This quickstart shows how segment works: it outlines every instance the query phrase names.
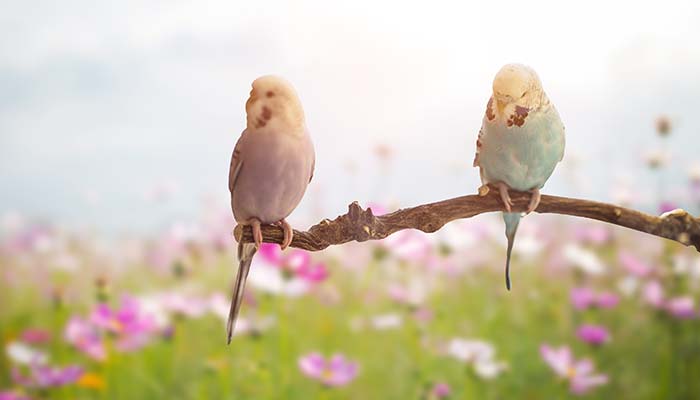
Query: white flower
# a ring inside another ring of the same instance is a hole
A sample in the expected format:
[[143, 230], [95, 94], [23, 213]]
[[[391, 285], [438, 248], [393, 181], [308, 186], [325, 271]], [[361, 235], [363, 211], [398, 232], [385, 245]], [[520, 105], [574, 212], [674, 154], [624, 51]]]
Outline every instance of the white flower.
[[627, 297], [632, 296], [637, 290], [639, 286], [639, 281], [636, 277], [628, 275], [622, 279], [618, 282], [617, 286], [620, 292]]
[[495, 351], [492, 345], [488, 342], [477, 340], [470, 340], [455, 338], [448, 343], [447, 353], [458, 360], [468, 363], [478, 359], [488, 359], [493, 358]]
[[492, 360], [477, 360], [474, 364], [474, 369], [476, 374], [483, 379], [489, 380], [494, 378], [507, 369], [507, 364], [504, 362], [495, 362]]
[[296, 277], [289, 279], [285, 278], [280, 268], [261, 260], [256, 262], [261, 256], [254, 259], [249, 275], [248, 283], [255, 288], [264, 292], [291, 297], [297, 297], [306, 293], [310, 288], [309, 283], [305, 280]]
[[400, 327], [403, 322], [402, 316], [398, 314], [393, 313], [391, 314], [384, 314], [375, 316], [371, 318], [371, 323], [373, 327], [377, 330], [386, 330]]
[[507, 368], [507, 363], [499, 361], [494, 359], [495, 353], [495, 349], [490, 343], [479, 340], [470, 340], [458, 338], [454, 338], [448, 343], [447, 350], [447, 354], [462, 362], [472, 365], [476, 374], [483, 379], [492, 379], [496, 377]]
[[537, 255], [543, 249], [544, 245], [543, 240], [539, 239], [534, 235], [524, 235], [521, 237], [517, 237], [518, 245], [514, 247], [514, 251], [520, 256], [526, 258], [531, 258]]
[[12, 341], [6, 347], [6, 353], [9, 359], [18, 364], [22, 364], [26, 365], [33, 364], [45, 364], [48, 360], [48, 356], [44, 353], [31, 347], [24, 343], [17, 341]]
[[595, 253], [580, 246], [575, 244], [568, 244], [563, 251], [563, 255], [567, 261], [582, 270], [582, 271], [592, 275], [602, 275], [605, 271], [605, 266]]

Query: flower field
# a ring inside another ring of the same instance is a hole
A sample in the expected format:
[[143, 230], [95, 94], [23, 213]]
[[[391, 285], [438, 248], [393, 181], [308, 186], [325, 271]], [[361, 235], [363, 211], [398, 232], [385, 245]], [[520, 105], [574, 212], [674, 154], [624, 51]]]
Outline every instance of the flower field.
[[404, 230], [380, 242], [352, 243], [314, 254], [265, 244], [254, 261], [241, 314], [231, 346], [226, 346], [224, 328], [235, 261], [230, 215], [223, 211], [195, 223], [175, 225], [156, 236], [135, 239], [101, 237], [92, 232], [77, 233], [14, 216], [4, 221], [0, 258], [0, 336], [4, 350], [0, 359], [0, 399], [209, 399], [213, 398], [366, 399], [520, 398], [527, 399], [580, 397], [589, 398], [669, 399], [698, 398], [700, 390], [700, 316], [699, 309], [700, 257], [692, 248], [607, 225], [569, 217], [531, 215], [524, 219], [516, 241], [512, 273], [513, 291], [507, 292], [504, 283], [505, 242], [501, 218], [494, 214], [452, 223], [434, 235]]

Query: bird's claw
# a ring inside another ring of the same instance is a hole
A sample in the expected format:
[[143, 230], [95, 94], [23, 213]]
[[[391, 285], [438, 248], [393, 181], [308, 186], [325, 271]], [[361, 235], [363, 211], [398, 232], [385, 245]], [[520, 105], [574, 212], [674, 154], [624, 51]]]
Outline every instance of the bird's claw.
[[536, 210], [540, 202], [541, 198], [541, 194], [539, 189], [533, 189], [532, 191], [531, 189], [532, 196], [529, 203], [526, 213], [527, 214], [528, 214]]
[[280, 245], [281, 250], [283, 250], [287, 248], [291, 243], [293, 238], [293, 230], [288, 222], [284, 219], [281, 220], [277, 222], [277, 224], [282, 227], [284, 235], [283, 237], [283, 241]]
[[261, 228], [261, 224], [259, 220], [254, 218], [249, 221], [250, 226], [251, 225], [253, 236], [254, 241], [256, 249], [258, 249], [262, 246], [263, 238]]
[[512, 211], [512, 207], [514, 204], [508, 193], [508, 187], [507, 185], [503, 183], [499, 183], [498, 186], [499, 192], [501, 199], [502, 200], [507, 211], [507, 212], [511, 212]]

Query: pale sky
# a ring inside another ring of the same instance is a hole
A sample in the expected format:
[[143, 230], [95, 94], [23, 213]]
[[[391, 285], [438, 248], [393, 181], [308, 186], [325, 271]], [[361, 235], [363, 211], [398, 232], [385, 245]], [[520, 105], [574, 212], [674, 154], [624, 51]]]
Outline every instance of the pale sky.
[[[89, 225], [105, 230], [129, 231], [156, 228], [177, 219], [193, 219], [201, 211], [205, 197], [225, 207], [228, 201], [227, 176], [230, 151], [245, 124], [244, 104], [254, 78], [272, 72], [293, 82], [302, 99], [317, 152], [317, 171], [308, 195], [291, 221], [311, 221], [321, 215], [331, 217], [344, 212], [349, 201], [391, 201], [406, 206], [475, 192], [479, 174], [471, 165], [476, 137], [495, 72], [506, 62], [521, 62], [534, 67], [567, 126], [567, 163], [558, 168], [544, 192], [609, 200], [622, 189], [633, 192], [641, 205], [654, 199], [658, 180], [645, 169], [643, 155], [659, 146], [652, 123], [659, 114], [669, 114], [675, 125], [667, 146], [672, 155], [667, 176], [669, 192], [683, 184], [692, 162], [700, 158], [700, 121], [696, 117], [700, 103], [700, 4], [696, 1], [639, 2], [635, 1], [577, 2], [498, 1], [477, 3], [432, 1], [418, 6], [407, 2], [356, 1], [333, 4], [327, 1], [243, 1], [113, 1], [41, 1], [4, 3], [0, 25], [0, 214], [11, 211], [52, 219], [68, 225]], [[374, 153], [377, 145], [388, 145], [394, 150], [391, 165], [382, 167]], [[169, 193], [169, 200], [160, 203], [149, 200], [154, 190]]]

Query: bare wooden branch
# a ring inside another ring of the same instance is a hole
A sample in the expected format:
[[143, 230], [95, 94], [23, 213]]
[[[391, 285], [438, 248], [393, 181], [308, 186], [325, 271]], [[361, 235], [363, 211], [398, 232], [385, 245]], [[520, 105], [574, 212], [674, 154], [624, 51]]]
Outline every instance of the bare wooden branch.
[[[295, 230], [291, 246], [310, 251], [319, 251], [329, 246], [354, 241], [360, 242], [382, 239], [398, 231], [405, 229], [417, 229], [428, 233], [437, 231], [448, 222], [490, 212], [505, 211], [496, 189], [484, 195], [470, 195], [399, 210], [389, 214], [374, 216], [371, 209], [363, 210], [357, 202], [350, 203], [348, 213], [331, 220], [325, 219], [304, 232]], [[672, 240], [687, 246], [694, 246], [700, 253], [700, 218], [694, 218], [684, 210], [676, 210], [658, 217], [634, 210], [610, 204], [580, 199], [543, 195], [536, 212], [561, 214], [582, 217], [601, 221]], [[264, 242], [281, 243], [283, 238], [282, 228], [275, 226], [267, 225], [262, 227]], [[514, 203], [513, 211], [525, 211], [530, 198], [529, 193], [511, 191], [510, 195]], [[238, 226], [234, 231], [236, 241], [252, 242], [251, 228]]]

